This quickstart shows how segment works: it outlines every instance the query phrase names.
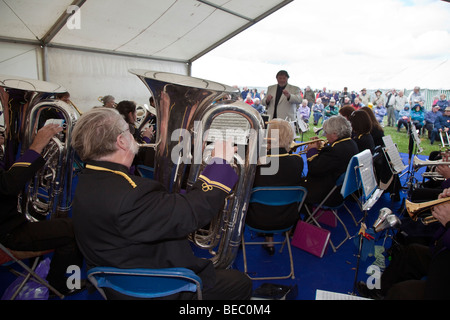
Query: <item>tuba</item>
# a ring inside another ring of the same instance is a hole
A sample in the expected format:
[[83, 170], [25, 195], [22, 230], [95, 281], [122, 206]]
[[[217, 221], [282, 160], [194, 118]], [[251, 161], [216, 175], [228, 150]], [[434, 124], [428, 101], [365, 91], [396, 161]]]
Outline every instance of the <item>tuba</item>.
[[[223, 208], [208, 226], [196, 231], [189, 239], [202, 249], [209, 250], [215, 268], [229, 268], [234, 261], [238, 251], [245, 222], [245, 217], [255, 174], [261, 129], [265, 127], [262, 118], [255, 109], [242, 102], [221, 99], [231, 93], [238, 92], [234, 88], [214, 82], [187, 76], [163, 72], [136, 70], [129, 71], [140, 78], [150, 91], [155, 100], [157, 123], [157, 132], [155, 145], [155, 160], [154, 177], [171, 192], [177, 193], [191, 189], [208, 160], [212, 150], [210, 142], [220, 137], [220, 127], [229, 129], [231, 124], [238, 124], [243, 126], [242, 130], [237, 130], [244, 145], [238, 147], [244, 151], [236, 154], [232, 166], [239, 176], [239, 180], [225, 202]], [[194, 150], [190, 153], [192, 145]]]
[[5, 165], [8, 169], [15, 161], [16, 156], [24, 153], [32, 143], [35, 134], [46, 122], [55, 119], [63, 124], [64, 130], [52, 139], [44, 149], [42, 155], [46, 161], [44, 165], [31, 180], [20, 194], [18, 206], [19, 210], [26, 215], [29, 220], [34, 221], [42, 220], [48, 217], [67, 216], [70, 207], [72, 192], [72, 183], [74, 150], [69, 146], [73, 127], [79, 116], [78, 111], [72, 106], [62, 101], [53, 98], [55, 94], [68, 91], [59, 85], [43, 81], [14, 77], [0, 76], [0, 90], [1, 100], [5, 113]]

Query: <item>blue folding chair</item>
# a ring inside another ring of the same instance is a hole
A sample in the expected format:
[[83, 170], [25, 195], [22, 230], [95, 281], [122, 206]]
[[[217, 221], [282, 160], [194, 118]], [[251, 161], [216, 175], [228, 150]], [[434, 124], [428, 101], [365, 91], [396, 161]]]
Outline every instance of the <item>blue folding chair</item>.
[[174, 268], [152, 269], [137, 268], [133, 269], [122, 269], [111, 267], [95, 267], [87, 271], [87, 277], [93, 284], [101, 294], [106, 301], [107, 297], [103, 288], [110, 288], [124, 295], [139, 298], [155, 298], [167, 296], [177, 293], [186, 291], [191, 292], [196, 292], [198, 301], [202, 299], [202, 281], [192, 270], [185, 268]]
[[[351, 217], [356, 227], [362, 220], [357, 221], [351, 210], [345, 205], [345, 200], [351, 195], [357, 202], [361, 201], [353, 194], [364, 186], [361, 179], [357, 172], [359, 165], [358, 159], [363, 155], [371, 151], [367, 150], [352, 157], [347, 167], [346, 172], [341, 175], [337, 180], [335, 185], [321, 202], [315, 206], [315, 210], [311, 213], [307, 205], [305, 207], [309, 215], [307, 222], [313, 221], [317, 226], [321, 227], [317, 219], [321, 216], [317, 214], [321, 210], [330, 210], [343, 227], [345, 232], [345, 237], [336, 247], [330, 239], [330, 244], [334, 252], [347, 241], [351, 237], [345, 224], [339, 216], [337, 211], [342, 207], [344, 207]], [[340, 189], [340, 193], [342, 197], [343, 201], [335, 206], [326, 206], [325, 203], [329, 198], [339, 187]], [[373, 169], [372, 165], [368, 169], [373, 173]]]
[[[252, 232], [261, 233], [284, 234], [285, 238], [283, 242], [279, 241], [262, 241], [245, 241], [244, 233], [242, 233], [241, 238], [243, 253], [244, 267], [244, 271], [252, 280], [259, 280], [295, 278], [291, 245], [289, 239], [289, 233], [293, 226], [284, 229], [276, 230], [265, 230], [254, 228], [246, 224], [246, 228]], [[246, 245], [278, 244], [282, 244], [280, 251], [281, 254], [285, 243], [287, 244], [290, 262], [290, 274], [283, 276], [251, 277], [248, 273], [246, 249]], [[252, 189], [249, 203], [257, 203], [269, 206], [281, 206], [296, 203], [298, 204], [298, 211], [300, 210], [306, 197], [307, 191], [304, 187], [298, 186], [266, 186], [262, 187], [256, 187]]]

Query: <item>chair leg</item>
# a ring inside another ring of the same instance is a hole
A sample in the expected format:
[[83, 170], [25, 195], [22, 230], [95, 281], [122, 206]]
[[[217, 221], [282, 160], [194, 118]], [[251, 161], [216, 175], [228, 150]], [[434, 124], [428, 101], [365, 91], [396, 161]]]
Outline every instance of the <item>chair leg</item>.
[[[242, 233], [241, 238], [242, 247], [244, 264], [244, 272], [250, 279], [255, 280], [269, 280], [286, 279], [290, 278], [295, 279], [294, 269], [294, 265], [292, 251], [289, 239], [289, 231], [284, 232], [285, 238], [283, 242], [275, 241], [269, 243], [276, 244], [282, 244], [284, 247], [284, 242], [287, 245], [290, 264], [290, 274], [283, 276], [277, 276], [257, 277], [253, 277], [248, 274], [248, 269], [246, 251], [246, 245], [245, 241], [244, 237], [244, 233]], [[266, 244], [270, 242], [250, 242], [246, 244], [248, 245], [257, 245]], [[283, 250], [283, 246], [280, 250], [280, 254]]]
[[35, 280], [46, 287], [57, 295], [60, 299], [64, 299], [64, 295], [62, 294], [36, 273], [35, 272], [34, 270], [29, 267], [22, 261], [18, 259], [12, 254], [10, 253], [8, 249], [1, 244], [0, 245], [0, 249], [2, 250], [9, 256], [18, 264], [30, 274], [33, 278], [30, 278]]
[[[29, 273], [25, 275], [23, 280], [13, 294], [10, 299], [11, 300], [15, 300], [15, 299], [17, 296], [19, 294], [26, 283], [30, 278], [31, 277], [31, 273]], [[31, 268], [31, 270], [35, 270], [39, 261], [39, 257], [36, 257]]]
[[340, 244], [335, 247], [336, 250], [341, 246], [349, 239], [352, 237], [350, 235], [347, 228], [344, 223], [340, 218], [338, 215], [336, 210], [332, 210], [333, 213], [338, 220], [341, 224], [343, 227], [346, 234], [346, 237], [342, 240]]
[[[289, 256], [290, 260], [290, 264], [291, 272], [289, 276], [292, 278], [290, 279], [295, 279], [294, 263], [293, 261], [292, 250], [289, 238], [289, 231], [286, 231], [285, 234], [285, 243], [284, 241], [283, 244], [286, 243], [288, 248]], [[283, 248], [282, 246], [281, 250]]]
[[241, 235], [241, 240], [243, 255], [244, 269], [244, 273], [247, 274], [248, 274], [247, 269], [247, 260], [245, 244], [244, 233], [243, 231]]
[[[343, 227], [346, 234], [346, 236], [344, 239], [339, 245], [335, 246], [330, 237], [329, 241], [330, 245], [332, 248], [333, 252], [336, 252], [338, 248], [344, 244], [347, 240], [351, 238], [347, 228], [336, 212], [336, 210], [331, 210], [337, 219]], [[306, 210], [309, 215], [309, 218], [305, 221], [309, 223], [310, 223], [311, 220], [317, 227], [322, 228], [322, 227], [315, 217], [314, 217], [320, 208], [321, 207], [317, 207], [311, 214], [307, 206], [305, 206]]]
[[357, 221], [355, 217], [351, 211], [345, 203], [344, 206], [344, 207], [350, 215], [355, 225], [356, 226], [360, 225], [358, 224], [362, 221], [362, 217], [361, 220]]

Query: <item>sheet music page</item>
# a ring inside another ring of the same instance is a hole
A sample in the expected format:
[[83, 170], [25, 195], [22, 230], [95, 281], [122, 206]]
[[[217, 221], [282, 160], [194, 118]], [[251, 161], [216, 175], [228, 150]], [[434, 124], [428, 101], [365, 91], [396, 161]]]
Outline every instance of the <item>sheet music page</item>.
[[367, 199], [377, 187], [377, 185], [373, 170], [372, 153], [367, 149], [357, 155], [359, 162], [359, 169], [365, 196]]
[[316, 292], [316, 300], [373, 300], [371, 299], [370, 299], [358, 296], [348, 294], [344, 294], [335, 292], [328, 291], [317, 289]]
[[395, 173], [399, 173], [403, 171], [406, 167], [403, 163], [398, 150], [394, 143], [393, 144], [392, 138], [389, 134], [388, 136], [383, 136], [383, 140], [385, 145], [385, 150], [388, 155], [389, 158], [391, 163], [390, 164], [392, 168]]
[[249, 130], [250, 126], [247, 120], [242, 116], [238, 114], [232, 113], [225, 113], [216, 117], [211, 124], [208, 135], [207, 140], [209, 142], [214, 142], [215, 140], [219, 140], [228, 139], [232, 138], [235, 143], [242, 145], [246, 145], [248, 141]]
[[423, 148], [420, 146], [421, 142], [420, 138], [418, 134], [418, 130], [416, 128], [413, 124], [411, 124], [412, 128], [412, 132], [414, 140], [417, 146], [417, 149], [419, 153], [423, 151]]

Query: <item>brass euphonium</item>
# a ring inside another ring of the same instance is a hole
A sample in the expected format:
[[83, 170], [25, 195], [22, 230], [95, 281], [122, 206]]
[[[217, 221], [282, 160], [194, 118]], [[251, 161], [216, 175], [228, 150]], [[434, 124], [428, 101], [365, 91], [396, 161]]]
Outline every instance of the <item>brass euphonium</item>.
[[12, 155], [22, 154], [29, 148], [36, 133], [45, 123], [46, 119], [57, 118], [64, 121], [64, 130], [53, 138], [43, 151], [43, 156], [46, 161], [45, 165], [38, 171], [22, 192], [19, 198], [19, 209], [32, 221], [44, 219], [48, 216], [66, 216], [70, 207], [72, 189], [72, 178], [74, 153], [70, 145], [70, 139], [73, 127], [79, 115], [74, 107], [62, 101], [53, 98], [55, 94], [68, 91], [59, 85], [37, 80], [14, 77], [0, 76], [0, 81], [2, 104], [5, 110], [5, 152], [10, 157], [5, 157], [6, 168], [10, 167], [16, 159]]
[[[216, 268], [229, 268], [234, 261], [240, 244], [240, 240], [244, 227], [247, 208], [256, 168], [259, 136], [259, 132], [264, 126], [262, 118], [255, 109], [242, 102], [236, 102], [228, 100], [220, 101], [224, 96], [237, 91], [233, 88], [222, 84], [187, 76], [163, 72], [136, 70], [129, 70], [141, 79], [150, 91], [155, 100], [157, 123], [157, 132], [155, 146], [155, 159], [154, 178], [160, 182], [171, 192], [180, 193], [183, 189], [190, 191], [210, 156], [212, 136], [218, 132], [210, 128], [215, 127], [217, 123], [229, 117], [238, 117], [230, 124], [244, 123], [245, 128], [243, 132], [247, 141], [244, 154], [238, 153], [232, 166], [240, 177], [231, 194], [227, 198], [221, 211], [209, 225], [191, 235], [191, 240], [198, 246], [209, 251], [212, 255], [211, 259]], [[194, 151], [190, 153], [193, 144]]]
[[[408, 200], [405, 200], [405, 208], [406, 208], [409, 215], [414, 221], [417, 221], [418, 219], [419, 214], [427, 210], [432, 208], [437, 205], [448, 202], [450, 201], [450, 197], [446, 197], [448, 198], [442, 198], [435, 200], [419, 203], [414, 203]], [[435, 217], [431, 215], [426, 217], [422, 219], [421, 220], [423, 224], [427, 225], [438, 221]]]

